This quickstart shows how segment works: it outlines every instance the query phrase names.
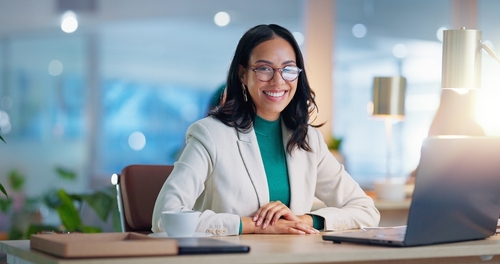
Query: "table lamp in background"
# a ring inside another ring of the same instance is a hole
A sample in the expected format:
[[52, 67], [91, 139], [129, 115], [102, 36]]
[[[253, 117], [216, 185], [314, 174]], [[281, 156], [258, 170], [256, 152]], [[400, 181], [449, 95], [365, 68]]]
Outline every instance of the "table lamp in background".
[[442, 89], [454, 89], [460, 93], [465, 93], [467, 90], [481, 89], [481, 82], [482, 50], [484, 49], [491, 57], [500, 62], [500, 58], [486, 43], [482, 41], [482, 34], [480, 30], [462, 28], [457, 30], [443, 30], [443, 47], [442, 70]]
[[393, 165], [393, 124], [404, 119], [405, 111], [406, 78], [399, 76], [392, 77], [375, 77], [373, 84], [373, 92], [372, 105], [373, 103], [372, 117], [385, 121], [386, 147], [386, 177], [375, 181], [375, 192], [378, 199], [389, 200], [401, 200], [405, 199], [405, 185], [406, 179], [394, 174]]

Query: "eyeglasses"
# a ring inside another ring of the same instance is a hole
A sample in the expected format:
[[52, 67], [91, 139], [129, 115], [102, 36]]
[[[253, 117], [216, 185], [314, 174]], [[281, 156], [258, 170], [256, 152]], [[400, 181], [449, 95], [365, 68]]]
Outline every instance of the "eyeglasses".
[[265, 66], [260, 66], [256, 68], [253, 68], [249, 67], [247, 68], [253, 71], [254, 71], [258, 79], [263, 82], [267, 82], [273, 79], [276, 70], [280, 70], [279, 71], [283, 80], [291, 82], [298, 78], [299, 74], [303, 70], [295, 66], [286, 66], [282, 68], [275, 68], [268, 66], [263, 65]]

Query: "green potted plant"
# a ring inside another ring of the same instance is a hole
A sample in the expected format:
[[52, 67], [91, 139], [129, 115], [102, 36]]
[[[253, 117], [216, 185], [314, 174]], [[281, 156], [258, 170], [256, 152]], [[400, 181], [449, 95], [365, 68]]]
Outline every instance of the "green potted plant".
[[10, 223], [10, 226], [8, 230], [8, 238], [18, 239], [22, 237], [23, 231], [31, 222], [40, 221], [41, 217], [38, 210], [34, 210], [36, 201], [25, 196], [24, 193], [25, 177], [16, 170], [11, 170], [8, 175], [5, 187], [9, 189], [10, 197], [0, 197], [0, 212], [5, 215]]
[[342, 138], [338, 138], [332, 135], [330, 142], [328, 147], [329, 147], [330, 150], [340, 151], [341, 144], [342, 142]]
[[341, 148], [342, 142], [342, 138], [336, 137], [333, 135], [332, 135], [328, 144], [328, 147], [330, 151], [339, 162], [345, 165], [345, 159], [340, 150]]
[[[31, 198], [25, 197], [23, 188], [25, 183], [25, 177], [16, 170], [12, 170], [9, 174], [8, 179], [8, 186], [12, 197], [0, 198], [0, 211], [11, 218], [11, 225], [8, 234], [8, 239], [12, 240], [21, 239], [29, 239], [30, 235], [42, 232], [65, 232], [98, 233], [103, 231], [100, 227], [88, 225], [83, 220], [81, 214], [81, 208], [85, 202], [96, 214], [104, 223], [111, 217], [114, 231], [121, 231], [121, 226], [116, 198], [116, 190], [113, 185], [93, 192], [82, 194], [71, 194], [60, 188], [53, 189], [38, 197]], [[59, 215], [60, 225], [48, 225], [43, 223], [39, 209], [42, 204], [51, 211]], [[58, 176], [63, 180], [72, 180], [76, 179], [76, 174], [71, 171], [57, 166], [56, 171]]]
[[[34, 234], [45, 231], [64, 232], [97, 233], [103, 232], [101, 227], [91, 226], [84, 223], [80, 214], [80, 209], [85, 202], [97, 215], [101, 221], [106, 222], [108, 218], [112, 218], [113, 228], [117, 231], [121, 230], [121, 226], [116, 198], [116, 190], [113, 185], [93, 192], [82, 194], [71, 194], [60, 188], [49, 192], [42, 197], [43, 203], [51, 210], [56, 211], [61, 222], [61, 226], [50, 226], [37, 223], [31, 224], [26, 232], [25, 237], [29, 238], [31, 234]], [[74, 180], [76, 176], [75, 172], [59, 167], [55, 169], [61, 179]]]

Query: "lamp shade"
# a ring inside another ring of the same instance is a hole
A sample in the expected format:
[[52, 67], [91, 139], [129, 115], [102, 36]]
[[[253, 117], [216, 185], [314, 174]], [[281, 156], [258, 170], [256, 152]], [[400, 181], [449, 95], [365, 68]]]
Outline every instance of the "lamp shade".
[[373, 85], [373, 111], [372, 115], [375, 117], [402, 119], [404, 118], [405, 110], [405, 100], [406, 82], [406, 78], [399, 76], [393, 77], [375, 77]]
[[481, 42], [481, 31], [462, 28], [457, 30], [444, 30], [443, 45], [442, 70], [442, 89], [455, 89], [459, 88], [474, 89], [481, 89], [481, 70], [482, 50], [483, 46]]

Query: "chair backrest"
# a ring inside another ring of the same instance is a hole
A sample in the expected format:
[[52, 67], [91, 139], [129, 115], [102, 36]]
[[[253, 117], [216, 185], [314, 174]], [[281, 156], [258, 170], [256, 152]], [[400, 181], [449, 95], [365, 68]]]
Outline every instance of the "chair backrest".
[[121, 174], [113, 174], [112, 181], [115, 185], [117, 189], [117, 199], [123, 232], [137, 232], [150, 233], [152, 226], [152, 216], [155, 202], [160, 191], [165, 181], [173, 170], [173, 166], [169, 165], [129, 165], [122, 170]]

